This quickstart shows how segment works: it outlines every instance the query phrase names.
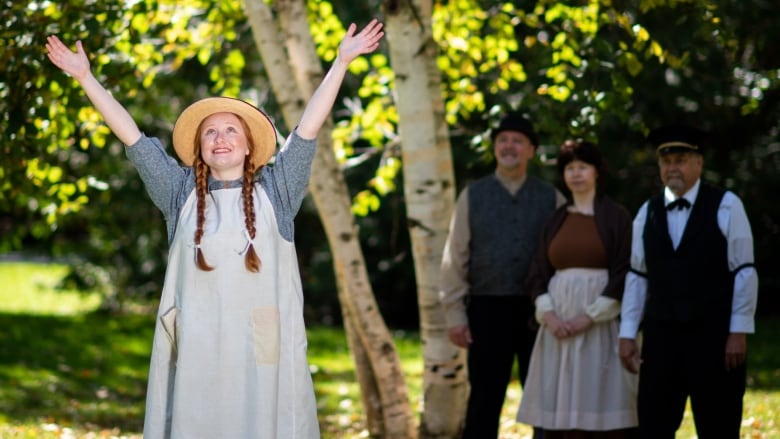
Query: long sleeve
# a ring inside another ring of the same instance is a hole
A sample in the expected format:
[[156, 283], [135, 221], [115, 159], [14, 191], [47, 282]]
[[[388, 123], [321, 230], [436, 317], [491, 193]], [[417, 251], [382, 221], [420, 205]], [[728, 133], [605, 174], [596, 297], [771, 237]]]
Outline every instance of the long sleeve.
[[273, 166], [265, 166], [261, 172], [261, 184], [265, 190], [273, 206], [280, 234], [287, 240], [292, 242], [294, 238], [294, 219], [304, 199], [311, 172], [311, 166], [315, 153], [317, 143], [316, 139], [303, 139], [295, 129], [287, 138], [284, 144], [275, 157]]
[[195, 187], [195, 178], [191, 167], [183, 167], [172, 157], [166, 153], [165, 149], [157, 138], [152, 138], [142, 135], [135, 144], [126, 147], [125, 151], [127, 156], [138, 171], [147, 192], [153, 202], [163, 214], [166, 222], [168, 245], [172, 243], [177, 224], [180, 210], [189, 195]]
[[585, 312], [594, 322], [598, 323], [608, 321], [614, 319], [620, 314], [621, 308], [621, 301], [602, 295], [597, 297], [595, 301], [588, 305]]
[[316, 151], [317, 139], [304, 139], [294, 130], [287, 138], [284, 144], [275, 157], [273, 166], [264, 167], [262, 171], [262, 178], [270, 185], [273, 181], [273, 187], [269, 196], [274, 195], [280, 199], [281, 207], [289, 211], [293, 218], [299, 209], [305, 195], [311, 172], [311, 165]]
[[[617, 317], [620, 313], [621, 305], [620, 301], [604, 296], [598, 296], [594, 302], [587, 306], [585, 313], [596, 323], [608, 321]], [[555, 310], [553, 299], [549, 293], [544, 293], [537, 296], [535, 300], [535, 319], [541, 325], [545, 325], [544, 316], [546, 312]]]
[[456, 203], [455, 211], [451, 219], [449, 233], [443, 252], [440, 274], [440, 299], [444, 307], [448, 327], [454, 327], [468, 324], [464, 299], [469, 292], [468, 271], [470, 252], [469, 246], [470, 236], [470, 230], [468, 210], [468, 191], [466, 187], [461, 193]]
[[143, 135], [134, 144], [126, 147], [126, 155], [137, 170], [153, 203], [161, 210], [167, 219], [171, 218], [175, 221], [181, 202], [181, 190], [188, 178], [191, 170], [182, 166], [172, 157], [166, 153], [165, 149], [157, 138], [150, 138]]
[[750, 225], [742, 202], [736, 195], [726, 191], [718, 211], [718, 224], [728, 242], [727, 252], [729, 269], [733, 271], [738, 270], [735, 274], [730, 325], [730, 331], [736, 333], [754, 333], [755, 329], [754, 318], [756, 309], [758, 290], [758, 276], [754, 265], [753, 240]]
[[643, 316], [647, 293], [647, 280], [645, 276], [646, 270], [643, 237], [643, 231], [645, 224], [648, 206], [647, 201], [640, 208], [633, 222], [633, 231], [631, 243], [631, 267], [626, 276], [621, 308], [621, 320], [619, 338], [635, 339]]
[[555, 310], [554, 303], [550, 294], [548, 293], [544, 293], [537, 296], [534, 302], [535, 308], [535, 318], [538, 323], [543, 326], [545, 325], [544, 316], [545, 312], [553, 311]]

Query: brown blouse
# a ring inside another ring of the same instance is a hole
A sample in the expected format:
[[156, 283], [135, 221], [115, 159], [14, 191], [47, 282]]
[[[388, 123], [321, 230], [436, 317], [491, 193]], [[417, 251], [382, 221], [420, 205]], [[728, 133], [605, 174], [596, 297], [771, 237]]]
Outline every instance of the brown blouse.
[[553, 267], [557, 270], [576, 267], [583, 268], [608, 268], [606, 250], [598, 232], [594, 216], [569, 212], [560, 228], [551, 241], [548, 250], [548, 258]]
[[[599, 239], [603, 244], [606, 253], [607, 265], [609, 272], [609, 280], [602, 295], [621, 301], [625, 280], [625, 276], [630, 267], [631, 240], [632, 228], [632, 218], [624, 207], [603, 195], [598, 195], [594, 201], [594, 220]], [[530, 293], [533, 298], [547, 291], [548, 284], [556, 270], [548, 256], [548, 251], [551, 242], [566, 219], [570, 216], [565, 205], [554, 212], [546, 224], [542, 234], [535, 258], [526, 281], [526, 291]]]

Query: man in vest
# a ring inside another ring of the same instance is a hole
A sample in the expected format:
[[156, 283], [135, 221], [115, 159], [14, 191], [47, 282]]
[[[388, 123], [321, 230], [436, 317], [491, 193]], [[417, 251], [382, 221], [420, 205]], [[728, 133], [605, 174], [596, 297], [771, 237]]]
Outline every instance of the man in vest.
[[[631, 265], [623, 298], [619, 348], [623, 367], [639, 375], [638, 413], [641, 438], [673, 439], [683, 417], [686, 401], [689, 396], [699, 438], [739, 438], [743, 399], [746, 383], [746, 334], [753, 333], [758, 284], [758, 277], [754, 266], [752, 233], [742, 202], [735, 194], [701, 182], [705, 133], [687, 126], [666, 126], [651, 132], [647, 140], [656, 147], [661, 178], [666, 188], [643, 204], [634, 220]], [[642, 327], [641, 355], [636, 339], [641, 321]]]
[[440, 297], [445, 308], [450, 340], [457, 346], [468, 349], [468, 367], [470, 390], [463, 438], [489, 439], [498, 437], [500, 415], [515, 359], [519, 362], [520, 380], [524, 382], [536, 332], [533, 322], [533, 303], [523, 289], [523, 284], [539, 240], [543, 224], [556, 206], [564, 203], [565, 199], [553, 186], [527, 174], [527, 165], [534, 155], [539, 139], [530, 121], [518, 114], [512, 113], [503, 118], [491, 134], [496, 162], [496, 172], [474, 182], [461, 192], [458, 198], [442, 260]]

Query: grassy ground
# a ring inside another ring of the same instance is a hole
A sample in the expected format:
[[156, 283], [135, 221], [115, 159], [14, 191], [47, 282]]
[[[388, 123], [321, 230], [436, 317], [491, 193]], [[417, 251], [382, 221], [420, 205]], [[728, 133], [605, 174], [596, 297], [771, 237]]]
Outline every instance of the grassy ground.
[[[113, 317], [94, 312], [99, 298], [74, 291], [54, 291], [64, 272], [64, 267], [16, 263], [0, 263], [0, 424], [0, 438], [141, 438], [144, 397], [154, 318], [147, 314], [135, 314]], [[354, 377], [351, 359], [342, 329], [318, 327], [309, 330], [309, 356], [318, 402], [323, 439], [366, 438], [358, 390]], [[780, 320], [759, 321], [758, 335], [750, 338], [749, 390], [745, 398], [743, 438], [780, 438], [780, 324]], [[418, 334], [398, 332], [394, 335], [414, 407], [418, 411], [422, 371]], [[521, 393], [515, 380], [510, 386], [502, 418], [501, 437], [507, 439], [530, 437], [530, 429], [513, 421]], [[691, 417], [689, 411], [677, 436], [682, 439], [696, 438]]]

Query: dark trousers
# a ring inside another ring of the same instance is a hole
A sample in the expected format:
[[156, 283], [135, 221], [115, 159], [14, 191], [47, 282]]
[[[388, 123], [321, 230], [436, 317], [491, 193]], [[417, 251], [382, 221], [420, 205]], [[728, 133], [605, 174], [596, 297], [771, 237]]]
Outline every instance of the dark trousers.
[[567, 430], [544, 430], [543, 433], [544, 439], [636, 439], [639, 435], [637, 428], [627, 428], [623, 429], [602, 431]]
[[469, 398], [463, 439], [488, 439], [498, 437], [500, 416], [515, 359], [519, 362], [519, 380], [524, 384], [528, 370], [528, 365], [536, 334], [533, 317], [534, 307], [528, 297], [489, 297], [471, 296], [467, 309], [469, 325], [473, 340], [468, 350], [468, 363], [471, 392]]
[[738, 439], [743, 409], [743, 400], [746, 384], [746, 365], [730, 371], [725, 370], [725, 347], [728, 329], [722, 325], [718, 328], [700, 323], [646, 322], [643, 330], [642, 363], [640, 370], [638, 398], [638, 414], [641, 437], [651, 439], [673, 439], [683, 417], [686, 400], [690, 396], [695, 426], [699, 439]]

